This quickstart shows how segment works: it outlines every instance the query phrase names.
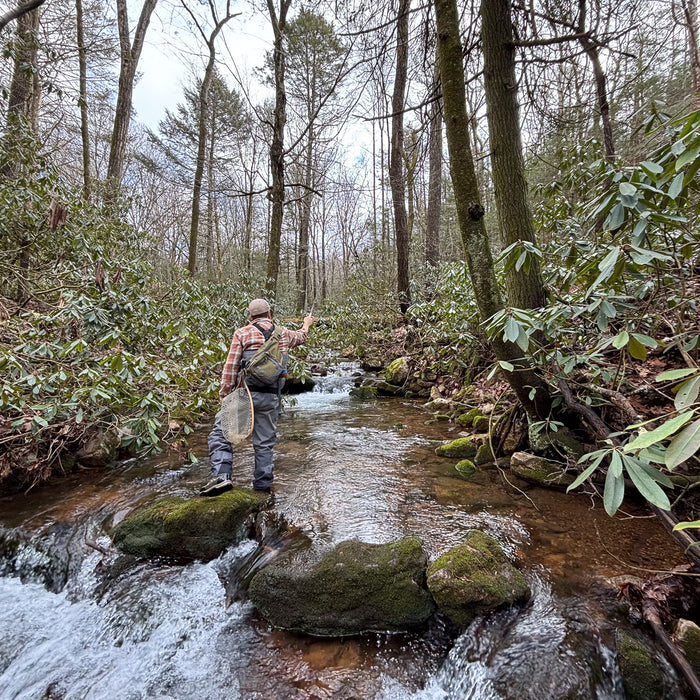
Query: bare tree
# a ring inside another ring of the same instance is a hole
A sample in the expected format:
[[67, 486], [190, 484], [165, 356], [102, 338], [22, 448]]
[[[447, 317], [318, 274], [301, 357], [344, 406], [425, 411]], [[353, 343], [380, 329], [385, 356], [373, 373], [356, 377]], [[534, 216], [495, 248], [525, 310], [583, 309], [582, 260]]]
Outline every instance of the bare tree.
[[131, 116], [134, 84], [136, 72], [150, 19], [158, 0], [144, 0], [133, 40], [131, 42], [127, 5], [127, 0], [117, 0], [117, 16], [121, 58], [116, 108], [110, 146], [110, 151], [107, 172], [107, 180], [111, 191], [110, 196], [116, 194], [122, 183], [126, 147]]

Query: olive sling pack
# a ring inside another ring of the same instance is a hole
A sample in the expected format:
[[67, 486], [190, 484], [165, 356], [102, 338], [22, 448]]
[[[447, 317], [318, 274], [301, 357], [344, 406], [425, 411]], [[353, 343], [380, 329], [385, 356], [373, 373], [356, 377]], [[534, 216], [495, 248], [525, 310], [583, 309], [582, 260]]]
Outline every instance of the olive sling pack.
[[282, 328], [264, 329], [256, 324], [252, 324], [264, 335], [265, 342], [249, 359], [242, 368], [246, 378], [252, 379], [253, 383], [258, 383], [267, 387], [275, 386], [286, 369], [280, 348], [280, 339], [282, 332]]

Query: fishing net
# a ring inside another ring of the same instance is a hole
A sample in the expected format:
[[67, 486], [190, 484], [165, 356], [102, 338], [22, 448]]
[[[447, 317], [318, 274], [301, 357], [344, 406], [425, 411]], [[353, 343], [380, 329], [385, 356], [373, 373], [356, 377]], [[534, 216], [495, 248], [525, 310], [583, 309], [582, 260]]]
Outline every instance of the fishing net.
[[253, 427], [253, 408], [252, 399], [247, 386], [243, 384], [225, 397], [222, 402], [221, 411], [221, 423], [222, 431], [226, 439], [233, 445], [240, 443], [251, 435]]

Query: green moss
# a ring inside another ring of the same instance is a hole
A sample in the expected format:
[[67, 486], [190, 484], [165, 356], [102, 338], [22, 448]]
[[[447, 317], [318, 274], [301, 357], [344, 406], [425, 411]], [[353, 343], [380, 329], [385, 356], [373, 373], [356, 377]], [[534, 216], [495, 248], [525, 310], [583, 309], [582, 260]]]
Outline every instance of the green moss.
[[463, 437], [438, 447], [435, 451], [438, 456], [462, 459], [471, 459], [476, 455], [477, 449], [471, 437]]
[[119, 524], [113, 532], [113, 543], [123, 552], [140, 558], [161, 557], [187, 561], [196, 559], [209, 560], [215, 558], [227, 547], [244, 539], [247, 532], [247, 520], [249, 515], [258, 511], [266, 499], [266, 495], [240, 489], [234, 489], [216, 497], [187, 499], [167, 497], [135, 512]]
[[472, 426], [474, 419], [480, 415], [480, 412], [478, 408], [474, 407], [467, 412], [462, 414], [457, 417], [455, 422], [459, 425], [463, 427], [468, 427]]
[[437, 605], [455, 624], [466, 627], [476, 615], [529, 598], [530, 591], [524, 576], [512, 566], [496, 541], [481, 531], [472, 531], [461, 545], [452, 548], [430, 565], [427, 571], [428, 587]]
[[463, 459], [455, 465], [455, 469], [460, 477], [469, 480], [477, 471], [477, 470], [473, 462], [467, 459]]
[[565, 472], [560, 465], [552, 463], [545, 459], [524, 453], [515, 453], [511, 459], [511, 471], [518, 476], [532, 484], [563, 491], [575, 480], [575, 476]]
[[377, 398], [378, 393], [376, 387], [370, 386], [362, 386], [351, 389], [349, 393], [351, 397], [364, 400]]
[[490, 420], [488, 416], [479, 415], [473, 419], [473, 427], [475, 431], [480, 432], [488, 432], [490, 425]]
[[657, 700], [664, 697], [664, 675], [645, 644], [630, 634], [624, 631], [617, 631], [617, 649], [626, 700]]
[[494, 462], [494, 456], [490, 445], [487, 441], [487, 443], [482, 445], [478, 447], [476, 454], [474, 458], [474, 463], [479, 466], [487, 464], [490, 464]]
[[679, 620], [679, 626], [680, 630], [677, 630], [676, 634], [679, 638], [678, 640], [688, 661], [693, 669], [696, 675], [700, 676], [700, 628], [693, 622], [686, 620]]

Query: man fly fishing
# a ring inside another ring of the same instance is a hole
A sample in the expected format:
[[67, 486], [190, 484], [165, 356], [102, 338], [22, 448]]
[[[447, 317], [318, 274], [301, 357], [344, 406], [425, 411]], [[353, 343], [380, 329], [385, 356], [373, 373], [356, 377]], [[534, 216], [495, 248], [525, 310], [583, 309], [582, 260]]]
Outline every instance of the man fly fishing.
[[[272, 321], [270, 305], [265, 299], [254, 299], [248, 307], [250, 323], [235, 331], [223, 370], [219, 395], [221, 401], [244, 380], [249, 387], [254, 410], [252, 436], [255, 458], [253, 485], [254, 490], [270, 493], [273, 481], [273, 450], [277, 436], [277, 423], [281, 407], [281, 390], [287, 375], [286, 371], [288, 350], [306, 342], [308, 331], [314, 320], [311, 312], [304, 318], [301, 330], [294, 331], [282, 326], [275, 327]], [[209, 453], [212, 471], [210, 481], [200, 490], [200, 495], [211, 496], [216, 495], [232, 488], [231, 478], [233, 453], [231, 444], [223, 434], [220, 411], [208, 438]], [[258, 362], [261, 353], [255, 353], [263, 346], [269, 347], [271, 343], [278, 347], [281, 362], [272, 364], [273, 373], [263, 380], [257, 380], [249, 366]]]

